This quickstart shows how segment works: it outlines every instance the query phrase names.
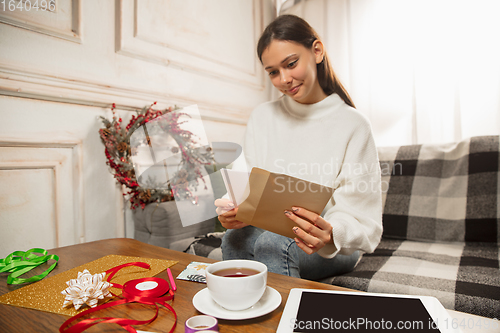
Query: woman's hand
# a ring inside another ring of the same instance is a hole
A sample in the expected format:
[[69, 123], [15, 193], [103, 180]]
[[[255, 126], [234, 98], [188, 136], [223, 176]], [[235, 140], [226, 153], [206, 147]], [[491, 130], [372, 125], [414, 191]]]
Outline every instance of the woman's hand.
[[217, 207], [216, 212], [218, 214], [218, 218], [224, 228], [229, 229], [239, 229], [248, 225], [243, 222], [235, 220], [235, 218], [238, 208], [235, 208], [231, 200], [227, 199], [218, 199], [214, 201]]
[[322, 248], [327, 244], [333, 244], [332, 231], [332, 226], [318, 214], [299, 207], [292, 207], [292, 211], [285, 210], [285, 215], [297, 224], [299, 226], [293, 227], [293, 232], [296, 234], [295, 241], [302, 250], [308, 254], [311, 254], [316, 252]]

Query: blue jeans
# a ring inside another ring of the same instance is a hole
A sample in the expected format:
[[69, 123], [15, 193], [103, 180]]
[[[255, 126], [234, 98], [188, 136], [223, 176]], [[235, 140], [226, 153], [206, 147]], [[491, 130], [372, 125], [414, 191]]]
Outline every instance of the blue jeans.
[[349, 272], [353, 270], [360, 256], [359, 251], [355, 251], [352, 255], [338, 255], [330, 259], [323, 258], [319, 254], [315, 253], [311, 255], [307, 254], [297, 246], [294, 240], [262, 229], [250, 226], [239, 229], [231, 229], [227, 230], [223, 238], [221, 247], [223, 256], [223, 260], [240, 259], [256, 260], [263, 263], [268, 267], [268, 271], [284, 275], [312, 280], [319, 280], [324, 278]]

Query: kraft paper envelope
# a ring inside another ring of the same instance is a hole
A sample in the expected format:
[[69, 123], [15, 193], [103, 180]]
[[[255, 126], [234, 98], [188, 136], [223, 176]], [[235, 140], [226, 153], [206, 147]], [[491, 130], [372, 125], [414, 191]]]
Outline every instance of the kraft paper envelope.
[[274, 173], [258, 168], [254, 167], [251, 172], [249, 179], [249, 194], [245, 201], [240, 204], [235, 218], [239, 221], [285, 236], [291, 238], [296, 237], [291, 228], [297, 225], [284, 214], [284, 210], [291, 210], [292, 206], [302, 207], [321, 215], [324, 208], [332, 196], [333, 189], [322, 185], [286, 175], [284, 174]]

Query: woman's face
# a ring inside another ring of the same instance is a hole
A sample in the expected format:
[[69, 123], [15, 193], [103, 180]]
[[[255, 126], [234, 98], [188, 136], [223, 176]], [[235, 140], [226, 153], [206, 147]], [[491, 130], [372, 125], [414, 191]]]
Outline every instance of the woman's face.
[[317, 71], [316, 64], [321, 62], [324, 56], [323, 45], [320, 41], [315, 41], [311, 49], [306, 48], [298, 43], [286, 41], [273, 40], [266, 49], [262, 52], [262, 62], [265, 69], [268, 73], [272, 83], [280, 92], [291, 97], [296, 101], [303, 104], [311, 104], [319, 102], [326, 97], [326, 96], [319, 84], [317, 77]]

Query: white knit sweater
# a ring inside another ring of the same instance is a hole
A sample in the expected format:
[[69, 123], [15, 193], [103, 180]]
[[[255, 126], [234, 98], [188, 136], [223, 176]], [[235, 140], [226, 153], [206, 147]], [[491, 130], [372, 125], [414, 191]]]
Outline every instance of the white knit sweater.
[[233, 169], [250, 171], [254, 166], [273, 172], [281, 173], [329, 186], [334, 188], [334, 192], [322, 215], [332, 225], [334, 245], [327, 245], [318, 252], [323, 257], [329, 258], [339, 254], [350, 254], [356, 250], [367, 252], [373, 252], [380, 240], [382, 232], [382, 214], [380, 169], [377, 152], [368, 120], [357, 110], [348, 106], [336, 93], [313, 105], [300, 104], [286, 95], [275, 101], [262, 104], [251, 113], [244, 138], [242, 156], [234, 162]]

